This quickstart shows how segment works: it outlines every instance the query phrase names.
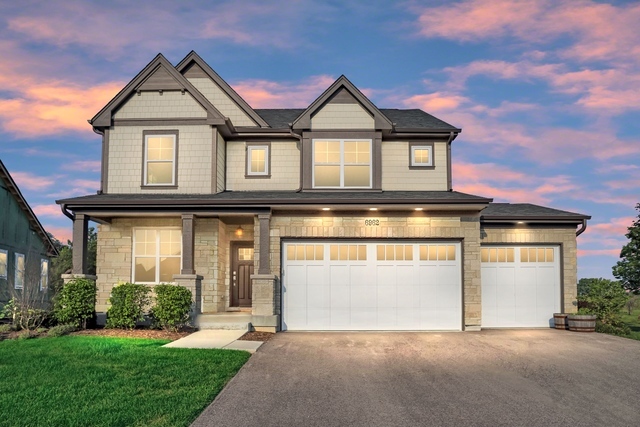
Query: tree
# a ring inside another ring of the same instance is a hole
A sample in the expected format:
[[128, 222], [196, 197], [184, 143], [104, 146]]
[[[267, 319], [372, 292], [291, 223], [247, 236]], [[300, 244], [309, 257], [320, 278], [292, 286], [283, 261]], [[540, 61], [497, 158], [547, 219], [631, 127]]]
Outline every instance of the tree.
[[605, 324], [614, 326], [620, 323], [620, 312], [629, 298], [627, 293], [619, 282], [609, 280], [603, 278], [593, 279], [587, 294], [578, 298], [579, 302], [584, 302], [586, 306], [583, 310], [591, 314], [596, 314], [599, 321]]
[[630, 240], [627, 244], [623, 246], [620, 255], [621, 260], [613, 267], [613, 275], [620, 280], [625, 289], [629, 290], [635, 293], [640, 293], [640, 202], [635, 207], [639, 212], [638, 217], [628, 229], [628, 233], [624, 235]]
[[626, 308], [629, 315], [631, 315], [634, 308], [638, 306], [640, 303], [640, 297], [636, 296], [632, 296], [634, 297], [629, 298], [627, 302], [625, 304], [625, 308]]
[[578, 285], [577, 289], [579, 298], [587, 295], [588, 294], [592, 284], [596, 283], [599, 279], [595, 278], [583, 278], [578, 281]]
[[[64, 282], [60, 275], [70, 273], [72, 269], [72, 257], [73, 245], [71, 241], [67, 241], [67, 245], [63, 244], [48, 233], [59, 252], [59, 256], [51, 260], [51, 275], [50, 279], [51, 287], [55, 290], [59, 290]], [[97, 233], [94, 227], [90, 227], [88, 230], [87, 255], [87, 274], [95, 275], [96, 271], [97, 239]]]

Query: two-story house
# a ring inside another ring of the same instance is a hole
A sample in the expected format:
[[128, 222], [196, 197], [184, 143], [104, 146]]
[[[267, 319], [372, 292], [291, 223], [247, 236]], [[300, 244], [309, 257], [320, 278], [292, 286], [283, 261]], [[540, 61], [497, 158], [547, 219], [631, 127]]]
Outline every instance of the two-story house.
[[58, 251], [27, 202], [4, 164], [0, 160], [0, 307], [13, 298], [25, 297], [35, 303], [48, 301], [50, 258], [58, 255]]
[[[379, 109], [343, 75], [305, 109], [254, 109], [193, 51], [175, 67], [159, 54], [89, 122], [102, 138], [102, 187], [98, 194], [57, 201], [74, 223], [74, 240], [85, 238], [88, 219], [99, 222], [97, 263], [98, 311], [105, 312], [111, 288], [121, 280], [150, 284], [169, 282], [192, 288], [198, 313], [243, 311], [257, 330], [476, 330], [482, 327], [549, 327], [554, 312], [575, 312], [576, 284], [576, 236], [585, 229], [588, 216], [527, 204], [492, 203], [492, 199], [457, 192], [452, 189], [451, 145], [461, 130], [418, 109]], [[74, 252], [74, 274], [84, 274], [83, 254]]]

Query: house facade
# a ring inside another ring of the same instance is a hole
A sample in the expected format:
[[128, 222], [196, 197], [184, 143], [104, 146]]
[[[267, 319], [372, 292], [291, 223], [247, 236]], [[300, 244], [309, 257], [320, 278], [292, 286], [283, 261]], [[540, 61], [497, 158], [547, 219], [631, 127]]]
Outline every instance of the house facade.
[[[98, 312], [107, 311], [110, 291], [120, 281], [154, 284], [167, 282], [191, 288], [197, 313], [222, 313], [240, 311], [248, 314], [256, 330], [477, 330], [483, 327], [549, 327], [554, 312], [574, 312], [577, 288], [576, 237], [585, 229], [588, 216], [530, 204], [492, 203], [492, 199], [458, 192], [452, 188], [451, 145], [461, 130], [420, 110], [379, 109], [343, 75], [308, 107], [297, 109], [253, 109], [193, 51], [175, 67], [159, 54], [89, 122], [102, 138], [102, 179], [98, 194], [57, 201], [73, 222], [74, 241], [85, 241], [88, 219], [99, 222], [97, 260]], [[83, 252], [74, 249], [74, 275], [87, 273]]]
[[0, 305], [3, 305], [13, 298], [18, 298], [24, 293], [29, 293], [29, 298], [44, 302], [48, 300], [49, 276], [49, 266], [51, 257], [58, 256], [58, 251], [26, 201], [6, 167], [0, 159]]

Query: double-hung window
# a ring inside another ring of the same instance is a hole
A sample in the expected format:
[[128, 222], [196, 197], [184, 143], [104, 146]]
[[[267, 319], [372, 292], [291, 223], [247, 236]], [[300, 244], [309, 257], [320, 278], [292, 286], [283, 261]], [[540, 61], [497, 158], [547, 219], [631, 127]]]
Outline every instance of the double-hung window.
[[372, 188], [372, 141], [365, 139], [313, 139], [313, 188]]
[[143, 185], [148, 186], [172, 186], [176, 185], [177, 148], [177, 131], [146, 131], [144, 134], [144, 160]]
[[15, 253], [15, 263], [14, 286], [15, 289], [23, 289], [24, 285], [25, 273], [25, 254]]
[[133, 281], [137, 283], [164, 283], [173, 281], [173, 276], [180, 273], [181, 265], [182, 241], [180, 229], [166, 228], [153, 229], [143, 228], [136, 228], [134, 232], [133, 277]]
[[41, 259], [40, 280], [40, 290], [44, 290], [48, 288], [49, 261], [45, 259]]
[[0, 249], [0, 279], [7, 279], [8, 253], [8, 252], [9, 251]]
[[246, 172], [246, 177], [268, 177], [270, 173], [269, 170], [269, 145], [247, 145]]

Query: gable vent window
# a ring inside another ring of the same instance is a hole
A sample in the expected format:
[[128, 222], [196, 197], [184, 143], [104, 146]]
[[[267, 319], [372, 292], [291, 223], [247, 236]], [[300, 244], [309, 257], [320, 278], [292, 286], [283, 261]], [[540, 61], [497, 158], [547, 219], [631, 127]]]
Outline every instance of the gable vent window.
[[143, 183], [147, 186], [176, 186], [177, 147], [177, 132], [173, 133], [169, 132], [165, 134], [152, 134], [149, 132], [145, 132], [144, 141], [144, 160]]
[[371, 188], [372, 184], [372, 144], [371, 140], [313, 140], [313, 188]]

